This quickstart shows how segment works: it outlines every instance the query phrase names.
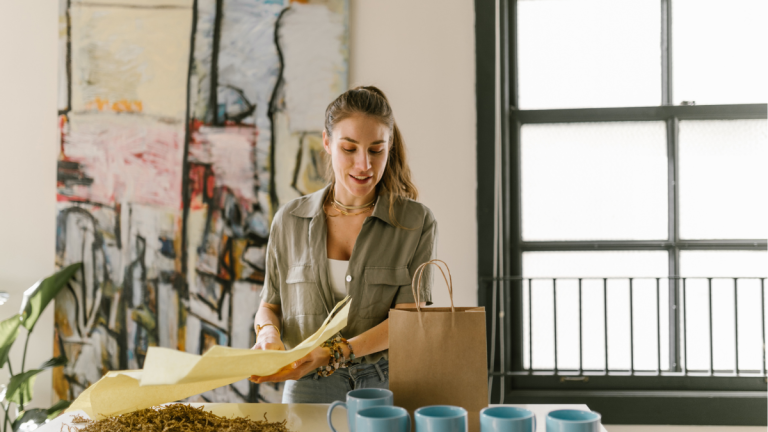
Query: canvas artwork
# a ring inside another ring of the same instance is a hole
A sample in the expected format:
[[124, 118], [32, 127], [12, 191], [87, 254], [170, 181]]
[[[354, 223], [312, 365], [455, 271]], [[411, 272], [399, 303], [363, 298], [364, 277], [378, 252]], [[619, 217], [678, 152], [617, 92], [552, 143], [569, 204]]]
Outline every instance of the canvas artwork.
[[[59, 398], [72, 400], [109, 370], [140, 369], [149, 346], [169, 347], [200, 355], [215, 344], [246, 348], [254, 344], [253, 322], [264, 277], [264, 253], [272, 217], [281, 204], [319, 189], [325, 184], [325, 159], [321, 137], [325, 106], [347, 88], [348, 34], [346, 0], [60, 0], [59, 154], [57, 185], [56, 257], [58, 267], [83, 261], [82, 273], [56, 298], [54, 351], [67, 357], [68, 365], [54, 370], [54, 389]], [[221, 402], [254, 402], [271, 398], [268, 390], [245, 381], [201, 395], [198, 400]]]

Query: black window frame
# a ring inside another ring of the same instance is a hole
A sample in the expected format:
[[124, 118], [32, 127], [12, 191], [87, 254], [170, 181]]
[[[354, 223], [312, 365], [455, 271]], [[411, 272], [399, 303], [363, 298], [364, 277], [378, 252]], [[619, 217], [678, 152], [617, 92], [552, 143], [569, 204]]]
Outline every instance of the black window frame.
[[[710, 105], [674, 105], [672, 82], [672, 0], [660, 0], [662, 43], [662, 105], [643, 107], [518, 110], [516, 34], [517, 0], [499, 0], [498, 15], [496, 1], [475, 0], [477, 141], [478, 303], [487, 309], [491, 403], [587, 403], [591, 408], [603, 413], [603, 422], [610, 424], [767, 425], [766, 377], [622, 376], [590, 376], [588, 380], [567, 378], [558, 374], [542, 375], [514, 373], [523, 370], [523, 312], [522, 255], [526, 251], [663, 250], [669, 252], [670, 306], [677, 304], [679, 292], [679, 256], [681, 250], [767, 250], [767, 239], [729, 240], [682, 240], [679, 235], [679, 195], [677, 190], [679, 121], [687, 120], [768, 119], [768, 104]], [[590, 241], [534, 242], [521, 240], [520, 131], [523, 124], [598, 122], [609, 121], [664, 121], [667, 127], [668, 173], [668, 239], [663, 241]], [[680, 335], [674, 328], [679, 308], [670, 307], [670, 363], [680, 370]], [[494, 239], [495, 168], [501, 166], [500, 216], [501, 234]], [[501, 114], [501, 161], [497, 161], [495, 142], [497, 111]], [[495, 240], [505, 252], [503, 261], [494, 262]], [[500, 70], [501, 97], [495, 98], [496, 67]], [[500, 52], [499, 65], [495, 62], [497, 45]]]

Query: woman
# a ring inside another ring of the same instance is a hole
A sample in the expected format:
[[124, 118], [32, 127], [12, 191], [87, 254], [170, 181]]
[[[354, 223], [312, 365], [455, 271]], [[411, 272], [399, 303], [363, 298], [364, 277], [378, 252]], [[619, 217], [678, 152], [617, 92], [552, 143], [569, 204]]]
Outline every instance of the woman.
[[[436, 221], [428, 208], [415, 201], [418, 193], [410, 178], [404, 143], [385, 95], [374, 86], [353, 88], [338, 97], [326, 110], [323, 145], [330, 158], [331, 183], [322, 190], [289, 202], [277, 212], [272, 225], [266, 260], [267, 268], [260, 307], [255, 318], [257, 341], [254, 349], [283, 350], [292, 348], [315, 332], [322, 324], [336, 303], [348, 295], [352, 298], [347, 327], [340, 332], [343, 338], [333, 338], [300, 360], [271, 376], [250, 378], [255, 383], [286, 381], [282, 403], [327, 403], [345, 399], [347, 391], [358, 388], [388, 388], [388, 313], [391, 308], [415, 307], [410, 277], [421, 264], [434, 258], [437, 235]], [[431, 304], [431, 274], [426, 274], [420, 295], [424, 305]], [[329, 361], [335, 353], [348, 367], [335, 368]]]

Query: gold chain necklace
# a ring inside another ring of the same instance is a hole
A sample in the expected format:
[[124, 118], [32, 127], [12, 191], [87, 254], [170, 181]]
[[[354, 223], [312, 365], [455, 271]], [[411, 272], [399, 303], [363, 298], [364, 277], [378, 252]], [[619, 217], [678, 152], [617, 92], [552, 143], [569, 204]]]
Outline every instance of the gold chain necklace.
[[[339, 202], [335, 198], [335, 193], [333, 189], [329, 195], [333, 208], [339, 213], [334, 215], [325, 212], [328, 217], [348, 216], [354, 216], [363, 214], [368, 212], [375, 206], [376, 200], [375, 199], [369, 203], [359, 206], [347, 206]], [[352, 213], [355, 210], [361, 210], [360, 212]]]
[[347, 211], [351, 211], [358, 210], [370, 207], [375, 203], [375, 200], [372, 201], [366, 204], [358, 206], [347, 206], [337, 201], [334, 196], [333, 202], [335, 207], [340, 207]]

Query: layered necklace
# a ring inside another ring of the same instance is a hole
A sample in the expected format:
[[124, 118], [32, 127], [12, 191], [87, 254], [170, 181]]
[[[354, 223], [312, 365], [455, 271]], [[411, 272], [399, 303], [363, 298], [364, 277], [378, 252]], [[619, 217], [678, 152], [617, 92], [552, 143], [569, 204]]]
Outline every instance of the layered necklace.
[[372, 210], [376, 203], [376, 199], [366, 204], [358, 206], [348, 206], [341, 203], [335, 199], [335, 192], [332, 187], [329, 197], [332, 206], [339, 214], [331, 214], [326, 212], [328, 217], [349, 216], [354, 216], [363, 214], [368, 212]]

